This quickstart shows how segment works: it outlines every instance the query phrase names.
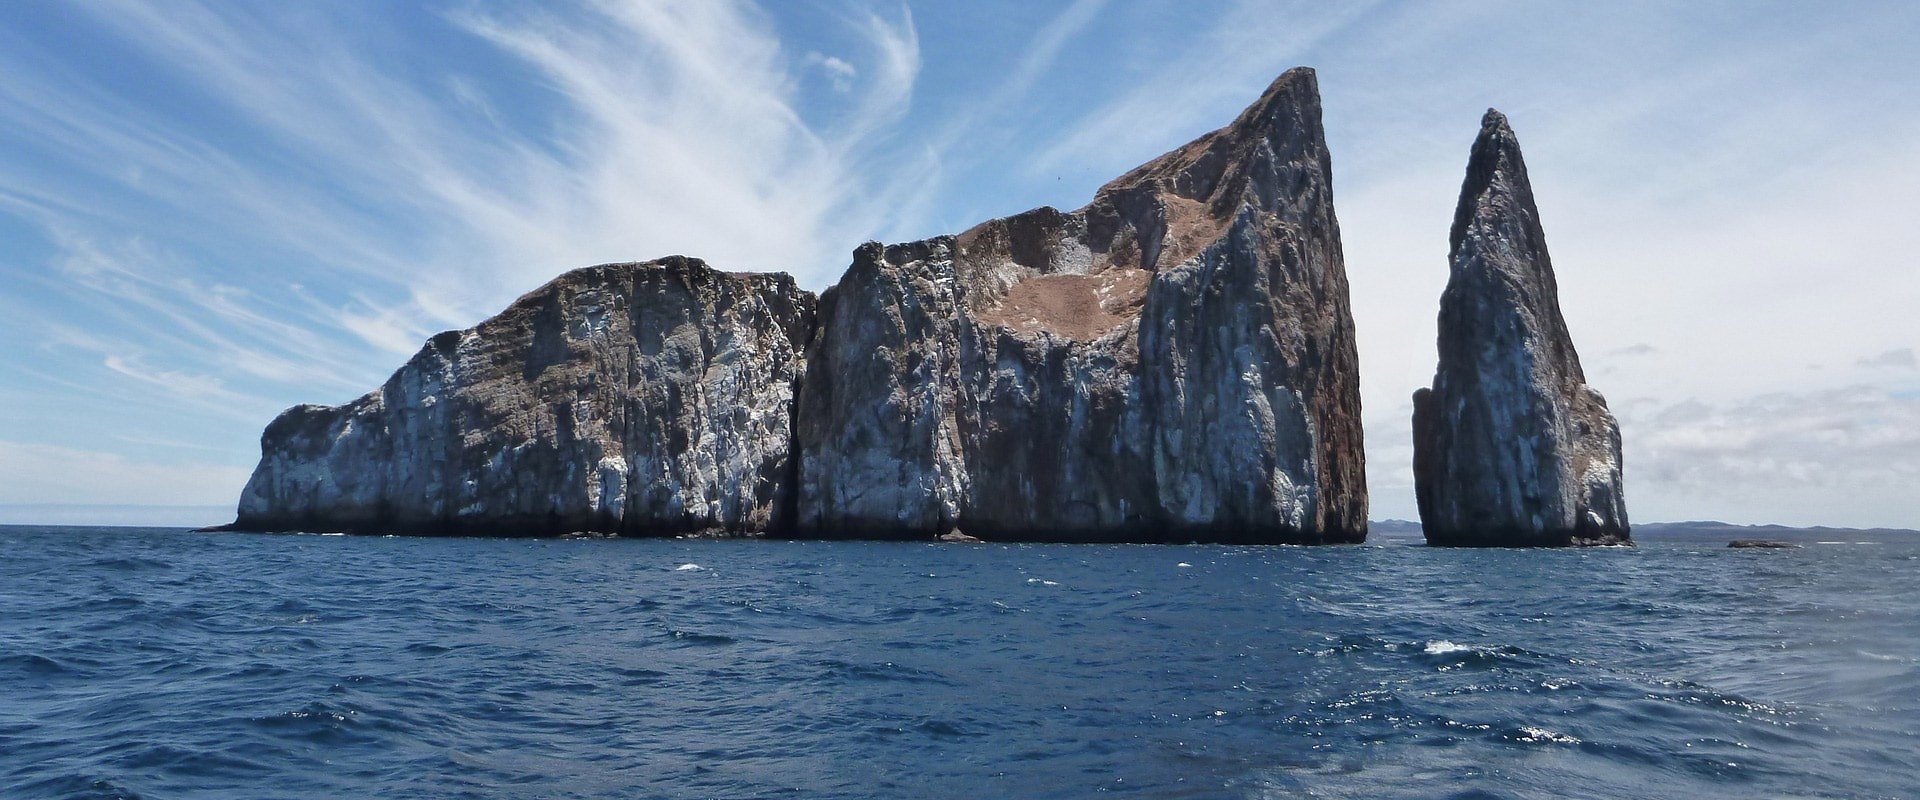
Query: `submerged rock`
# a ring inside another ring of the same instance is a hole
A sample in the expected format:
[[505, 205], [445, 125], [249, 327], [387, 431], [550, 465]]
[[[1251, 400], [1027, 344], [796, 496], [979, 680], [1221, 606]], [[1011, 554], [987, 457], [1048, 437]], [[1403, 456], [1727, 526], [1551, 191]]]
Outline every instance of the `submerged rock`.
[[798, 416], [801, 462], [798, 525], [816, 535], [933, 537], [959, 529], [989, 539], [1305, 542], [1361, 541], [1366, 533], [1366, 499], [1354, 335], [1314, 73], [1300, 68], [1284, 74], [1234, 122], [1109, 183], [1087, 207], [1070, 213], [1042, 208], [953, 235], [902, 245], [861, 247], [845, 279], [823, 294]]
[[437, 335], [378, 390], [343, 406], [302, 405], [284, 412], [264, 430], [261, 461], [243, 492], [235, 529], [529, 536], [601, 533], [779, 532], [790, 521], [793, 497], [792, 410], [815, 300], [786, 276], [719, 273], [697, 259], [674, 257], [641, 264], [613, 264], [577, 270], [552, 281], [474, 328]]
[[1433, 386], [1414, 393], [1414, 468], [1421, 521], [1428, 542], [1437, 545], [1542, 546], [1631, 543], [1623, 494], [1620, 433], [1603, 397], [1587, 385], [1558, 304], [1556, 282], [1520, 148], [1505, 116], [1489, 109], [1472, 152], [1450, 237], [1450, 275], [1439, 313], [1439, 363]]

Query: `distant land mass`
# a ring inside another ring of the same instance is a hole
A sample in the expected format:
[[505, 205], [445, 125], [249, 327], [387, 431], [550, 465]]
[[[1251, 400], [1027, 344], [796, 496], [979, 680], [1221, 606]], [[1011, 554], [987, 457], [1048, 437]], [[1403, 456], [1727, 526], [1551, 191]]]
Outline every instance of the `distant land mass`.
[[1855, 528], [1820, 526], [1798, 527], [1773, 524], [1742, 525], [1715, 521], [1685, 521], [1681, 522], [1636, 524], [1634, 529], [1637, 536], [1674, 539], [1727, 539], [1809, 541], [1875, 539], [1920, 536], [1920, 531], [1896, 528]]
[[[1772, 524], [1738, 524], [1715, 521], [1679, 521], [1681, 522], [1636, 523], [1633, 528], [1635, 536], [1651, 539], [1722, 542], [1736, 540], [1777, 540], [1799, 542], [1835, 540], [1873, 540], [1906, 537], [1920, 537], [1920, 530], [1896, 528], [1855, 528], [1820, 526], [1800, 527]], [[1393, 539], [1419, 539], [1423, 535], [1420, 523], [1406, 520], [1390, 519], [1371, 521], [1370, 532], [1374, 536]]]

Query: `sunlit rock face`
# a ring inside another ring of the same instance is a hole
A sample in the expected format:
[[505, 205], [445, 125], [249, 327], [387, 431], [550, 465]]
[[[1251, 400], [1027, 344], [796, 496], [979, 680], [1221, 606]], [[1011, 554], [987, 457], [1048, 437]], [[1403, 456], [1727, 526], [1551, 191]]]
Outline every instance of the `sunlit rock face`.
[[1450, 275], [1439, 313], [1439, 362], [1433, 386], [1414, 394], [1414, 464], [1418, 502], [1427, 541], [1434, 545], [1551, 546], [1631, 543], [1622, 487], [1621, 441], [1618, 427], [1600, 394], [1587, 385], [1559, 307], [1556, 282], [1520, 148], [1505, 117], [1490, 109], [1474, 146], [1450, 237]]
[[694, 259], [675, 257], [646, 263], [607, 265], [572, 271], [516, 301], [502, 313], [469, 330], [439, 334], [376, 391], [343, 406], [295, 406], [268, 426], [262, 438], [262, 459], [240, 498], [238, 529], [531, 536], [584, 532], [641, 534], [782, 532], [793, 510], [792, 412], [815, 301], [786, 275], [723, 274]]
[[822, 295], [799, 409], [798, 529], [813, 535], [927, 537], [958, 531], [988, 539], [1299, 542], [1350, 542], [1365, 539], [1367, 509], [1354, 335], [1315, 75], [1298, 68], [1282, 76], [1234, 122], [1109, 183], [1080, 211], [1039, 209], [924, 242], [860, 248], [845, 279]]

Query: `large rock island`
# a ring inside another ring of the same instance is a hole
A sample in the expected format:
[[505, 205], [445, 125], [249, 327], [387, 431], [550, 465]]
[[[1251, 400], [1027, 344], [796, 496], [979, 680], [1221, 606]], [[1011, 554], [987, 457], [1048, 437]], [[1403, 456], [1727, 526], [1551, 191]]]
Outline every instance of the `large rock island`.
[[815, 301], [783, 275], [721, 274], [690, 258], [590, 268], [561, 277], [476, 328], [438, 336], [379, 390], [343, 407], [297, 406], [266, 428], [262, 459], [241, 500], [237, 529], [547, 536], [574, 531], [643, 535], [695, 533], [1106, 541], [1356, 542], [1365, 538], [1367, 509], [1354, 333], [1314, 73], [1299, 68], [1282, 76], [1234, 122], [1117, 179], [1073, 213], [1044, 208], [919, 243], [861, 246], [842, 281]]
[[1414, 394], [1414, 466], [1418, 507], [1429, 544], [1467, 546], [1550, 546], [1628, 544], [1630, 533], [1622, 490], [1621, 434], [1601, 395], [1588, 386], [1559, 307], [1557, 286], [1521, 150], [1506, 117], [1489, 109], [1474, 145], [1450, 236], [1450, 275], [1439, 310], [1439, 362], [1433, 386]]

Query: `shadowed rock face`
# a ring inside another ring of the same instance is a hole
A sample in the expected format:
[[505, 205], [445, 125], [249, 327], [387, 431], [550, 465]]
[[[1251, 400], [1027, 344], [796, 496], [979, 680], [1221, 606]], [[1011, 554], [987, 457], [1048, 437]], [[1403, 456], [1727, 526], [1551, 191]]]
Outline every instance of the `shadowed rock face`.
[[1474, 146], [1450, 237], [1450, 275], [1439, 313], [1439, 363], [1433, 387], [1414, 393], [1414, 464], [1418, 502], [1427, 541], [1436, 545], [1543, 546], [1631, 543], [1622, 489], [1620, 434], [1601, 394], [1588, 387], [1559, 307], [1555, 279], [1519, 145], [1505, 117], [1490, 109]]
[[1335, 542], [1364, 540], [1366, 511], [1356, 352], [1315, 77], [1308, 69], [1283, 74], [1239, 119], [1104, 186], [1087, 207], [1067, 214], [1047, 207], [919, 243], [861, 248], [844, 280], [823, 295], [800, 404], [798, 526], [808, 534], [926, 537], [955, 531], [1001, 539]]
[[719, 273], [696, 259], [675, 257], [647, 263], [598, 266], [567, 273], [472, 329], [439, 334], [379, 389], [344, 406], [295, 406], [268, 426], [262, 438], [263, 457], [244, 491], [235, 527], [243, 529], [528, 536], [583, 532], [664, 534], [719, 531], [746, 533], [779, 532], [792, 510], [792, 408], [815, 299], [785, 276]]

